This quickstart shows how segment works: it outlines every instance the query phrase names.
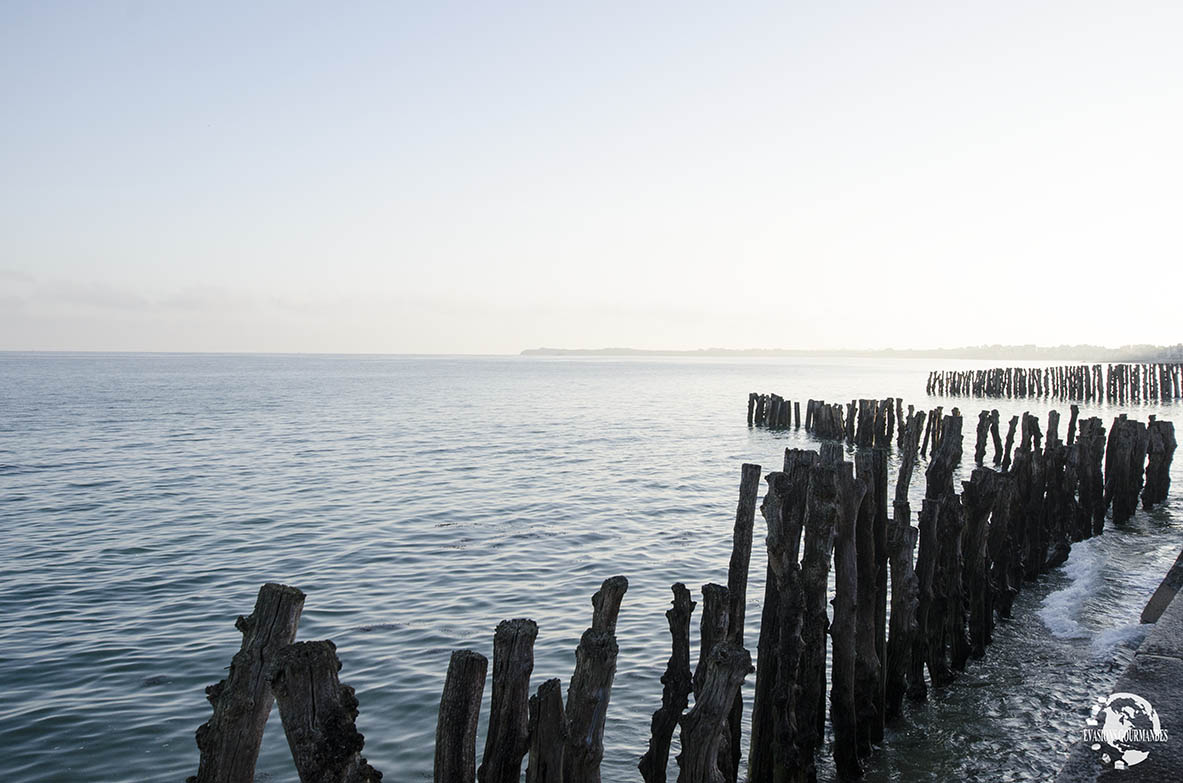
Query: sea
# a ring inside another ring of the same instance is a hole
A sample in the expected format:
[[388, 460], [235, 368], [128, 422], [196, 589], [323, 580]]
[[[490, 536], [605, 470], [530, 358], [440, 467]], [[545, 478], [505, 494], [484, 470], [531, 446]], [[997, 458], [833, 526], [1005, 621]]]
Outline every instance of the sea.
[[[927, 371], [987, 366], [979, 362], [901, 359], [696, 357], [649, 358], [0, 353], [0, 781], [180, 781], [198, 769], [194, 732], [211, 714], [203, 690], [223, 677], [241, 638], [233, 625], [268, 580], [297, 586], [308, 595], [297, 638], [336, 642], [343, 680], [357, 691], [366, 757], [391, 781], [431, 781], [436, 717], [451, 650], [471, 648], [491, 657], [494, 628], [501, 619], [529, 617], [538, 622], [533, 683], [572, 676], [576, 644], [591, 618], [591, 596], [605, 577], [629, 578], [617, 630], [620, 653], [606, 724], [603, 778], [608, 783], [641, 781], [636, 762], [645, 750], [671, 645], [665, 615], [674, 582], [684, 582], [700, 602], [703, 583], [726, 583], [741, 464], [779, 470], [785, 448], [819, 445], [805, 430], [769, 431], [745, 423], [748, 392], [775, 392], [794, 401], [897, 397], [921, 409], [959, 407], [966, 417], [962, 478], [971, 467], [977, 411], [995, 406], [1002, 414], [1062, 412], [1061, 437], [1067, 432], [1067, 402], [927, 397]], [[865, 764], [867, 781], [1043, 781], [1054, 777], [1096, 699], [1106, 696], [1145, 634], [1139, 612], [1183, 546], [1179, 459], [1169, 502], [1072, 549], [1068, 563], [1025, 587], [985, 656], [922, 704], [910, 704]], [[259, 759], [256, 781], [297, 781], [278, 716], [273, 710]], [[746, 637], [754, 657], [764, 589], [764, 523], [758, 514], [748, 588]], [[1087, 416], [1180, 419], [1178, 405], [1081, 406]], [[923, 458], [911, 486], [914, 509], [923, 495]], [[822, 779], [834, 777], [828, 747], [820, 754]], [[745, 682], [746, 723], [755, 677]], [[690, 655], [697, 659], [697, 612]]]

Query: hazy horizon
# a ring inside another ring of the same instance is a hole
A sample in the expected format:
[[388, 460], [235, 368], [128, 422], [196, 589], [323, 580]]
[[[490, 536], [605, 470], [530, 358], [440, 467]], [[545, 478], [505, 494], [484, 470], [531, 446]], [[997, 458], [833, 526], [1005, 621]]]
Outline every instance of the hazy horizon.
[[1151, 3], [865, 3], [826, 5], [599, 4], [593, 12], [562, 5], [440, 3], [426, 7], [371, 3], [334, 7], [305, 3], [175, 5], [129, 2], [55, 4], [15, 2], [0, 8], [0, 56], [6, 123], [0, 131], [0, 350], [316, 353], [513, 354], [536, 347], [684, 350], [781, 345], [807, 350], [931, 349], [994, 344], [1176, 344], [1183, 332], [1166, 295], [1183, 284], [1177, 217], [1183, 204], [1183, 95], [1178, 87], [1183, 6]]

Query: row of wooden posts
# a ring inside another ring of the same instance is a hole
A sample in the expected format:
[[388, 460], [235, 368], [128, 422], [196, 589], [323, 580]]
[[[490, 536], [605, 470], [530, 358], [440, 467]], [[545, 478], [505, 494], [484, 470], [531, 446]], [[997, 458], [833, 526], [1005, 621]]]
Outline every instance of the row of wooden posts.
[[[1045, 443], [1038, 418], [1027, 414], [1010, 420], [1006, 446], [1001, 448], [996, 410], [979, 414], [974, 469], [958, 495], [952, 478], [962, 454], [962, 419], [956, 408], [935, 427], [924, 411], [910, 411], [901, 423], [900, 465], [889, 507], [888, 448], [874, 433], [849, 463], [840, 441], [822, 441], [819, 451], [786, 448], [782, 470], [769, 473], [761, 511], [767, 525], [767, 565], [748, 756], [748, 783], [814, 781], [825, 729], [827, 636], [832, 657], [829, 702], [836, 770], [843, 781], [859, 777], [863, 758], [883, 739], [885, 722], [900, 716], [904, 697], [923, 702], [930, 686], [946, 686], [969, 659], [983, 656], [998, 618], [1007, 618], [1022, 583], [1063, 562], [1072, 543], [1101, 532], [1108, 507], [1119, 524], [1131, 517], [1139, 497], [1146, 508], [1166, 500], [1175, 439], [1171, 422], [1116, 419], [1107, 435], [1098, 417], [1078, 422], [1074, 405], [1066, 443], [1059, 438], [1059, 413], [1049, 413]], [[629, 582], [619, 575], [606, 580], [592, 598], [592, 623], [580, 639], [565, 704], [559, 679], [547, 680], [529, 695], [538, 627], [531, 619], [505, 620], [494, 631], [491, 706], [483, 755], [477, 764], [476, 739], [489, 661], [473, 649], [453, 652], [439, 705], [434, 764], [435, 783], [518, 783], [525, 762], [527, 783], [599, 783], [605, 723], [618, 657], [616, 621]], [[254, 613], [237, 621], [244, 638], [224, 680], [206, 690], [214, 714], [196, 733], [201, 762], [193, 783], [250, 782], [273, 697], [302, 783], [373, 783], [383, 776], [362, 757], [364, 739], [355, 727], [358, 699], [337, 677], [341, 666], [332, 641], [294, 642], [305, 595], [296, 588], [269, 583], [260, 589]], [[690, 667], [691, 593], [677, 582], [667, 619], [673, 642], [647, 750], [637, 764], [646, 783], [666, 781], [673, 734], [679, 729], [678, 783], [737, 783], [741, 757], [742, 682], [754, 670], [744, 637], [748, 574], [761, 467], [744, 464], [726, 584], [704, 584], [697, 665]], [[933, 434], [924, 500], [914, 528], [908, 496], [923, 433]], [[833, 622], [827, 619], [830, 567], [834, 569]], [[988, 437], [994, 439], [994, 468], [983, 467]], [[876, 406], [868, 404], [858, 418], [876, 422]]]
[[1016, 367], [969, 370], [930, 371], [926, 386], [928, 395], [1010, 398], [1034, 397], [1092, 402], [1104, 400], [1111, 403], [1122, 403], [1173, 400], [1183, 398], [1183, 363], [1154, 363], [1126, 364], [1065, 365], [1039, 368]]
[[[776, 394], [760, 394], [753, 392], [748, 397], [748, 426], [764, 426], [775, 429], [804, 426], [806, 431], [822, 439], [842, 440], [851, 445], [859, 447], [888, 447], [894, 441], [898, 448], [903, 448], [905, 439], [905, 424], [915, 416], [914, 406], [908, 405], [905, 413], [902, 398], [868, 399], [854, 399], [845, 405], [810, 399], [806, 402], [806, 415], [803, 423], [800, 416], [800, 404], [785, 399]], [[943, 407], [939, 406], [929, 411], [920, 447], [920, 456], [927, 456], [930, 447], [935, 449], [942, 433], [943, 421]]]

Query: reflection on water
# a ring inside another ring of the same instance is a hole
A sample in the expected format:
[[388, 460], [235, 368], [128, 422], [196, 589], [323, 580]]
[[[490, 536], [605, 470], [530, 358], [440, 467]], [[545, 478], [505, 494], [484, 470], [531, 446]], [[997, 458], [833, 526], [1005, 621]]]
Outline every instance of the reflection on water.
[[[749, 390], [775, 391], [796, 400], [897, 396], [925, 408], [938, 403], [923, 398], [927, 362], [862, 360], [605, 360], [0, 354], [0, 512], [5, 568], [0, 575], [0, 649], [7, 690], [0, 704], [0, 780], [180, 780], [197, 769], [193, 732], [210, 714], [202, 689], [220, 678], [239, 642], [233, 617], [250, 611], [259, 584], [270, 579], [297, 585], [309, 594], [299, 637], [335, 639], [344, 664], [342, 679], [357, 688], [367, 757], [393, 779], [430, 780], [436, 711], [450, 650], [470, 646], [490, 656], [493, 630], [500, 618], [530, 616], [540, 624], [534, 680], [570, 677], [577, 638], [590, 621], [590, 597], [603, 578], [620, 572], [631, 579], [618, 626], [620, 657], [606, 734], [605, 781], [635, 781], [669, 648], [665, 617], [672, 582], [725, 581], [741, 462], [778, 468], [784, 446], [810, 445], [804, 433], [749, 430], [744, 421]], [[1075, 548], [1067, 567], [1026, 588], [983, 661], [973, 662], [955, 685], [912, 707], [868, 764], [868, 780], [1043, 779], [1058, 767], [1096, 695], [1106, 693], [1141, 637], [1136, 614], [1182, 546], [1175, 503]], [[295, 780], [276, 715], [260, 759], [260, 780]], [[765, 567], [758, 541], [753, 553], [747, 620], [754, 653]], [[1004, 419], [1024, 409], [1044, 414], [1046, 404], [1000, 405]], [[977, 402], [944, 400], [974, 416]], [[912, 487], [916, 508], [924, 487], [921, 469]]]

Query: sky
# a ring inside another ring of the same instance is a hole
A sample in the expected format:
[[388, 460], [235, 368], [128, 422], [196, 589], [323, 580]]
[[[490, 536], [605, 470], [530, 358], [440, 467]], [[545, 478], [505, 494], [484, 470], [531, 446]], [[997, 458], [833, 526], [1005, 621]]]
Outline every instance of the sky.
[[0, 349], [420, 353], [515, 353], [525, 348], [922, 348], [1001, 343], [1183, 343], [1176, 300], [1183, 287], [1183, 4], [1176, 2], [962, 2], [598, 3], [29, 2], [5, 0], [0, 12]]

